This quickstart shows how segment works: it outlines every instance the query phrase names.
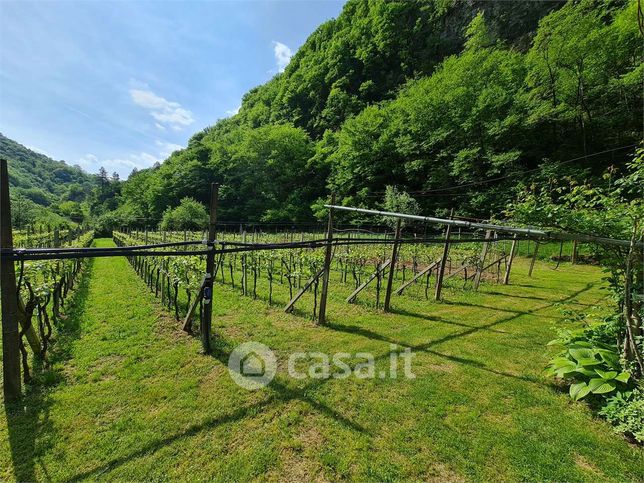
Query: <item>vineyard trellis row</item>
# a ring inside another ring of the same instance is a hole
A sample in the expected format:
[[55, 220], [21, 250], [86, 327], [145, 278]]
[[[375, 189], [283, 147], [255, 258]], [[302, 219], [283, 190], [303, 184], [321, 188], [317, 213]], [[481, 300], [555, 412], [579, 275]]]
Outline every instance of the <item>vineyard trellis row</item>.
[[[355, 301], [359, 293], [375, 280], [375, 306], [380, 309], [384, 276], [388, 276], [383, 309], [387, 309], [394, 283], [401, 283], [394, 293], [401, 294], [414, 285], [424, 287], [425, 298], [429, 298], [430, 278], [434, 277], [437, 299], [444, 281], [463, 279], [463, 285], [477, 289], [483, 277], [501, 283], [501, 265], [505, 267], [504, 283], [508, 282], [513, 257], [518, 250], [519, 240], [534, 240], [533, 266], [541, 241], [561, 240], [560, 256], [565, 240], [623, 245], [628, 241], [557, 233], [453, 220], [448, 220], [330, 205], [329, 221], [324, 238], [319, 239], [315, 233], [301, 234], [301, 241], [284, 242], [284, 234], [263, 234], [254, 230], [251, 243], [247, 242], [245, 233], [222, 235], [216, 239], [216, 202], [211, 204], [211, 219], [208, 238], [200, 241], [202, 233], [195, 234], [193, 242], [184, 231], [182, 241], [171, 241], [176, 235], [166, 232], [159, 234], [125, 231], [112, 233], [116, 248], [85, 248], [91, 243], [92, 233], [84, 234], [66, 248], [13, 249], [6, 161], [0, 160], [2, 245], [0, 249], [2, 272], [3, 365], [5, 397], [12, 399], [21, 395], [19, 350], [24, 354], [23, 335], [38, 355], [46, 353], [51, 334], [48, 309], [50, 301], [54, 325], [59, 314], [58, 310], [80, 270], [82, 259], [89, 257], [126, 256], [151, 289], [179, 320], [185, 314], [184, 328], [191, 330], [191, 315], [198, 309], [201, 318], [200, 333], [205, 351], [210, 347], [210, 316], [212, 284], [215, 280], [254, 298], [260, 298], [258, 287], [265, 288], [267, 303], [274, 304], [274, 287], [288, 287], [291, 308], [300, 296], [307, 292], [313, 299], [312, 318], [324, 321], [327, 289], [319, 296], [320, 280], [328, 282], [332, 272], [341, 284], [350, 285], [352, 279], [355, 289], [349, 301]], [[413, 234], [402, 235], [399, 222], [394, 237], [383, 234], [365, 235], [364, 231], [349, 232], [337, 229], [344, 236], [335, 238], [331, 212], [336, 209], [362, 212], [399, 219], [407, 219], [446, 226], [445, 234], [433, 236]], [[37, 310], [40, 339], [35, 339], [33, 325], [24, 317], [28, 309]], [[18, 320], [25, 319], [27, 329], [18, 332]], [[458, 226], [458, 236], [451, 236], [450, 226]], [[42, 277], [40, 289], [33, 290], [38, 277]], [[15, 277], [15, 263], [18, 263], [19, 283]], [[28, 303], [18, 305], [23, 294]], [[480, 237], [481, 229], [486, 229], [485, 239]], [[162, 243], [149, 243], [161, 237]]]
[[[28, 362], [28, 352], [26, 347], [25, 340], [33, 353], [39, 360], [46, 361], [47, 353], [53, 333], [53, 326], [59, 325], [61, 320], [61, 310], [65, 305], [65, 301], [76, 283], [83, 266], [83, 259], [61, 260], [20, 261], [17, 264], [17, 284], [19, 321], [21, 326], [19, 344], [23, 369], [23, 379], [26, 383], [31, 379]], [[69, 247], [89, 247], [93, 240], [93, 231], [82, 233], [75, 239], [63, 244]]]
[[[216, 282], [240, 291], [241, 295], [259, 298], [258, 283], [266, 290], [265, 298], [270, 306], [274, 304], [273, 293], [276, 286], [285, 287], [290, 301], [284, 310], [291, 311], [295, 302], [305, 293], [311, 293], [313, 305], [311, 312], [313, 318], [321, 321], [320, 312], [324, 298], [320, 291], [328, 245], [313, 248], [299, 247], [279, 252], [271, 249], [263, 250], [259, 245], [253, 251], [227, 253], [223, 250], [216, 254], [213, 275]], [[380, 309], [385, 277], [389, 277], [401, 286], [394, 293], [399, 296], [412, 285], [422, 286], [424, 297], [429, 298], [428, 290], [438, 273], [436, 265], [440, 263], [439, 250], [443, 247], [418, 243], [401, 243], [393, 269], [385, 272], [389, 265], [388, 244], [376, 244], [374, 239], [373, 244], [337, 245], [331, 253], [329, 264], [337, 282], [346, 285], [353, 284], [353, 290], [359, 290], [375, 280], [375, 306]], [[148, 286], [174, 314], [178, 321], [188, 314], [201, 289], [203, 273], [206, 269], [204, 255], [191, 255], [188, 250], [182, 257], [168, 256], [146, 256], [132, 255], [127, 258]], [[493, 262], [483, 266], [479, 254], [482, 241], [459, 244], [446, 259], [446, 273], [453, 273], [458, 263], [481, 268], [481, 272], [464, 270], [461, 274], [464, 285], [473, 285], [473, 274], [487, 271], [487, 279], [501, 281], [501, 267], [508, 259], [505, 239], [498, 239], [489, 253], [498, 253]], [[139, 246], [146, 241], [145, 233], [115, 231], [112, 237], [118, 247]], [[147, 240], [167, 240], [165, 243], [200, 237], [200, 232], [180, 233], [147, 231]], [[243, 234], [226, 234], [224, 239], [218, 239], [217, 244], [222, 247], [239, 242], [243, 244], [246, 238]], [[281, 234], [257, 234], [263, 243], [270, 243]]]

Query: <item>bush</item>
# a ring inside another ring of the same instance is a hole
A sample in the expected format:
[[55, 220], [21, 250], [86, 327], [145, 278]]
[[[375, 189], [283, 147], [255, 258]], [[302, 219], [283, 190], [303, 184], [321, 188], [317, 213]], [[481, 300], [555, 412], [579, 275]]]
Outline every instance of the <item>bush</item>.
[[628, 385], [631, 380], [631, 373], [623, 370], [615, 343], [606, 343], [601, 340], [605, 337], [604, 328], [609, 323], [605, 322], [596, 326], [573, 331], [569, 330], [560, 331], [558, 338], [550, 342], [549, 345], [561, 345], [565, 348], [559, 355], [550, 361], [549, 366], [550, 373], [570, 383], [569, 393], [573, 400], [579, 400], [590, 395], [595, 395], [599, 399], [604, 399], [610, 395], [623, 393], [628, 389]]
[[615, 431], [619, 433], [625, 433], [633, 438], [639, 443], [644, 443], [644, 393], [640, 388], [629, 393], [623, 394], [618, 394], [608, 399], [606, 405], [600, 410], [600, 414], [605, 417], [608, 421], [615, 425]]
[[200, 230], [206, 227], [209, 221], [209, 216], [204, 206], [192, 198], [187, 197], [181, 200], [180, 205], [173, 209], [168, 208], [164, 213], [162, 221], [160, 226], [162, 230]]
[[122, 222], [121, 218], [114, 212], [109, 212], [102, 215], [97, 218], [94, 224], [94, 231], [96, 237], [108, 237], [112, 236], [112, 231], [117, 228], [121, 226]]

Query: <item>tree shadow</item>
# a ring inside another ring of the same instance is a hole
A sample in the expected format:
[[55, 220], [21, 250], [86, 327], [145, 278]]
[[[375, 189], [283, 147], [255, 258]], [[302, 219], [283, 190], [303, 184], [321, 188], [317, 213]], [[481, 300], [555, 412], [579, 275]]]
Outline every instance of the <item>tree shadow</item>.
[[127, 455], [116, 458], [105, 464], [83, 472], [77, 473], [65, 481], [78, 481], [97, 476], [114, 469], [130, 461], [157, 451], [165, 446], [173, 443], [196, 435], [203, 431], [214, 428], [221, 425], [241, 420], [248, 416], [255, 414], [257, 410], [267, 406], [273, 401], [270, 399], [251, 405], [243, 407], [231, 413], [215, 417], [209, 418], [199, 424], [195, 424], [180, 432], [153, 442]]
[[[207, 419], [184, 430], [167, 437], [154, 441], [127, 455], [116, 458], [105, 464], [72, 476], [66, 481], [77, 481], [103, 474], [135, 459], [152, 453], [168, 445], [193, 436], [221, 425], [242, 420], [255, 414], [260, 410], [269, 406], [294, 400], [302, 401], [310, 405], [313, 409], [326, 416], [335, 420], [354, 431], [364, 434], [369, 434], [365, 428], [347, 418], [331, 407], [313, 398], [310, 394], [329, 379], [317, 380], [313, 383], [303, 388], [294, 388], [275, 377], [265, 389], [268, 393], [268, 397], [262, 401], [241, 408], [231, 413]], [[212, 352], [209, 356], [227, 366], [231, 349], [236, 344], [221, 337], [216, 337], [212, 342]]]
[[89, 283], [93, 266], [93, 259], [88, 259], [74, 290], [65, 302], [65, 307], [70, 309], [57, 327], [56, 336], [49, 353], [46, 368], [42, 363], [34, 366], [34, 379], [26, 388], [25, 395], [18, 401], [5, 403], [5, 413], [7, 422], [9, 443], [14, 474], [16, 481], [36, 481], [36, 464], [40, 466], [45, 478], [49, 480], [47, 469], [39, 456], [40, 448], [56, 437], [56, 430], [49, 419], [50, 407], [52, 403], [50, 396], [51, 390], [64, 378], [58, 367], [62, 367], [59, 363], [69, 359], [73, 341], [79, 338], [82, 318], [89, 290]]
[[[442, 353], [433, 349], [434, 346], [470, 335], [480, 331], [487, 330], [495, 332], [492, 328], [500, 324], [510, 322], [525, 315], [531, 315], [560, 303], [564, 303], [591, 289], [595, 284], [589, 283], [582, 288], [570, 294], [563, 298], [527, 311], [511, 311], [513, 315], [479, 326], [469, 326], [467, 330], [447, 335], [441, 338], [419, 345], [410, 345], [364, 328], [357, 326], [350, 326], [329, 322], [325, 326], [331, 329], [359, 335], [369, 338], [407, 347], [414, 351], [425, 352], [457, 363], [464, 364], [491, 373], [532, 383], [540, 383], [537, 378], [526, 376], [520, 376], [495, 370], [478, 361]], [[407, 315], [414, 317], [414, 313], [401, 311]], [[432, 316], [424, 316], [419, 317], [433, 320]], [[379, 356], [377, 360], [385, 356]]]
[[[367, 430], [356, 422], [352, 421], [331, 407], [313, 398], [311, 394], [331, 379], [315, 379], [312, 383], [300, 388], [293, 387], [276, 377], [270, 383], [266, 388], [272, 391], [272, 398], [274, 401], [285, 402], [293, 400], [298, 400], [307, 404], [320, 413], [335, 420], [345, 426], [357, 432], [368, 434]], [[212, 357], [227, 366], [231, 352], [232, 342], [218, 336], [213, 343]]]
[[[377, 340], [404, 347], [408, 347], [413, 351], [424, 352], [457, 363], [465, 365], [500, 376], [521, 380], [527, 382], [538, 384], [539, 380], [533, 377], [517, 375], [490, 368], [482, 362], [462, 357], [446, 354], [433, 350], [428, 347], [410, 345], [404, 342], [358, 326], [345, 325], [334, 323], [328, 323], [324, 325], [330, 329], [357, 335], [374, 340]], [[375, 360], [380, 360], [389, 357], [389, 352], [385, 355], [375, 358]]]

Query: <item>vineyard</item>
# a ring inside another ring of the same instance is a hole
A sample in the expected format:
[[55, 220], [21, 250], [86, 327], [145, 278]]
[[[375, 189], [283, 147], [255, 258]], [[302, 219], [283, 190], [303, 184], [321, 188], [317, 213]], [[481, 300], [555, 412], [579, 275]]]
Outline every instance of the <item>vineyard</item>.
[[[356, 209], [329, 205], [329, 223], [300, 230], [256, 224], [247, 232], [244, 225], [218, 224], [213, 209], [208, 231], [113, 230], [111, 238], [95, 238], [94, 232], [73, 231], [38, 237], [16, 233], [17, 247], [3, 250], [3, 265], [15, 272], [15, 299], [7, 297], [7, 270], [3, 270], [3, 322], [16, 299], [15, 315], [26, 412], [7, 405], [4, 468], [12, 467], [17, 480], [76, 480], [100, 478], [133, 479], [168, 476], [212, 479], [224, 474], [239, 479], [291, 475], [294, 480], [322, 475], [327, 479], [413, 479], [434, 475], [441, 479], [490, 479], [500, 474], [522, 479], [638, 479], [643, 453], [614, 437], [586, 408], [569, 406], [568, 395], [543, 375], [551, 324], [572, 329], [581, 323], [573, 314], [590, 306], [605, 315], [608, 302], [592, 249], [593, 241], [622, 247], [629, 242], [472, 221], [383, 213], [397, 222], [365, 227], [333, 224], [333, 210]], [[254, 393], [234, 384], [224, 371], [236, 346], [250, 340], [266, 344], [281, 357], [300, 350], [309, 358], [321, 353], [373, 354], [376, 378], [342, 383], [342, 379], [293, 379], [280, 374], [262, 391]], [[392, 351], [413, 350], [415, 376], [402, 382], [386, 378]], [[177, 468], [178, 452], [192, 455]], [[606, 455], [600, 464], [591, 459], [599, 450]], [[414, 457], [419, 447], [430, 448], [430, 454]], [[3, 332], [3, 355], [10, 338]], [[233, 454], [210, 461], [210, 455]], [[36, 465], [38, 451], [46, 456]]]
[[[2, 478], [10, 478], [12, 466], [21, 480], [44, 479], [44, 470], [53, 480], [212, 477], [225, 474], [238, 479], [323, 476], [327, 478], [384, 479], [388, 477], [411, 478], [429, 474], [442, 478], [491, 478], [500, 473], [528, 479], [592, 479], [596, 472], [614, 479], [637, 479], [642, 455], [610, 435], [609, 429], [550, 386], [528, 359], [545, 365], [543, 344], [550, 339], [551, 323], [563, 324], [558, 306], [571, 310], [604, 301], [599, 273], [593, 266], [564, 263], [537, 261], [531, 278], [527, 276], [532, 258], [517, 256], [510, 285], [497, 284], [495, 270], [489, 271], [477, 292], [463, 285], [463, 274], [446, 281], [442, 304], [426, 298], [423, 284], [415, 284], [394, 298], [390, 315], [376, 309], [375, 280], [352, 305], [345, 302], [355, 286], [351, 270], [345, 271], [337, 259], [333, 263], [327, 325], [313, 323], [314, 292], [306, 292], [293, 315], [282, 312], [290, 296], [288, 281], [279, 282], [281, 262], [274, 262], [273, 307], [269, 306], [269, 281], [266, 263], [258, 260], [257, 299], [253, 300], [253, 275], [248, 274], [249, 294], [242, 296], [240, 253], [224, 256], [224, 284], [218, 271], [213, 298], [214, 357], [199, 356], [200, 342], [191, 336], [182, 337], [175, 311], [154, 303], [158, 275], [151, 269], [141, 269], [145, 283], [122, 257], [87, 259], [75, 290], [74, 306], [67, 306], [50, 354], [45, 380], [63, 380], [45, 392], [35, 391], [24, 400], [29, 410], [7, 419], [11, 447], [4, 441]], [[414, 347], [418, 354], [414, 362], [417, 380], [403, 384], [390, 382], [294, 381], [278, 377], [266, 392], [251, 393], [234, 385], [222, 368], [232, 347], [249, 339], [262, 341], [281, 353], [297, 350], [371, 352], [384, 357], [392, 343]], [[138, 257], [149, 264], [193, 260], [196, 280], [203, 274], [203, 255], [191, 257]], [[173, 301], [174, 281], [160, 277], [157, 302]], [[286, 258], [301, 252], [302, 264], [313, 251], [319, 260], [321, 248], [272, 251]], [[188, 303], [185, 284], [178, 284], [181, 322]], [[606, 456], [590, 470], [585, 464], [600, 450]], [[370, 250], [378, 256], [383, 247], [349, 247], [350, 253]], [[108, 249], [114, 242], [99, 238], [94, 246]], [[231, 278], [229, 258], [238, 262]], [[172, 291], [163, 296], [162, 283]], [[402, 265], [395, 280], [402, 282]], [[418, 453], [420, 444], [430, 449]], [[409, 282], [411, 269], [404, 269]]]
[[[294, 239], [303, 243], [321, 238], [320, 232], [280, 233], [265, 232], [260, 229], [250, 236], [245, 233], [221, 233], [218, 239], [222, 252], [216, 256], [215, 281], [238, 291], [241, 295], [263, 300], [270, 305], [285, 306], [304, 287], [305, 291], [299, 304], [299, 313], [313, 319], [317, 318], [320, 278], [315, 276], [324, 268], [324, 247], [310, 248], [303, 247], [285, 250], [258, 249], [247, 252], [225, 253], [226, 247], [247, 243], [266, 244], [292, 243]], [[384, 291], [383, 283], [389, 271], [381, 269], [390, 256], [393, 233], [367, 236], [363, 233], [344, 229], [336, 233], [348, 237], [346, 246], [335, 246], [331, 268], [333, 285], [338, 284], [343, 292], [356, 290], [372, 276], [371, 290], [359, 300], [375, 308], [381, 308]], [[175, 315], [177, 320], [182, 320], [188, 313], [191, 303], [198, 294], [206, 264], [205, 255], [187, 256], [182, 257], [168, 256], [134, 256], [129, 258], [131, 264], [148, 286]], [[483, 280], [492, 283], [502, 283], [507, 267], [512, 241], [507, 239], [489, 244], [485, 260], [480, 259], [484, 241], [460, 243], [452, 248], [447, 259], [445, 283], [450, 288], [473, 289], [477, 269], [481, 269]], [[395, 295], [405, 293], [413, 297], [432, 298], [443, 247], [439, 244], [413, 243], [413, 235], [402, 244], [394, 267]], [[120, 247], [204, 240], [205, 233], [188, 232], [116, 231], [113, 236], [115, 244]], [[533, 257], [536, 244], [530, 241], [518, 242], [515, 249], [517, 254]], [[544, 244], [539, 250], [542, 257], [554, 257], [553, 253], [561, 248], [559, 244]], [[389, 244], [381, 243], [364, 243], [371, 239], [375, 242], [389, 240]], [[351, 244], [351, 235], [362, 243]], [[474, 238], [469, 234], [463, 234], [462, 238]]]
[[[36, 358], [45, 360], [55, 326], [60, 325], [61, 311], [65, 305], [65, 301], [76, 282], [82, 269], [83, 259], [62, 260], [58, 259], [32, 261], [20, 261], [16, 264], [17, 282], [17, 291], [19, 295], [19, 318], [20, 322], [19, 345], [23, 370], [23, 378], [26, 384], [31, 380], [28, 347]], [[80, 248], [89, 247], [93, 241], [93, 231], [83, 232], [79, 230], [62, 233], [60, 238], [57, 232], [55, 237], [47, 235], [30, 239], [37, 248], [57, 247]]]

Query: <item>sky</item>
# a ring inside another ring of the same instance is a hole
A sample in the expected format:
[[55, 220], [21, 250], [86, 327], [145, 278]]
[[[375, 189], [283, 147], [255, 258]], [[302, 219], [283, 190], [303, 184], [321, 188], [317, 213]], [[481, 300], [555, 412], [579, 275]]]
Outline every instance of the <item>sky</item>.
[[268, 80], [285, 68], [291, 57], [317, 27], [340, 13], [343, 1], [326, 0], [276, 1], [14, 1], [0, 0], [0, 133], [32, 149], [95, 174], [101, 166], [125, 179], [134, 168], [144, 168], [164, 159], [173, 151], [185, 146], [193, 134], [238, 110], [244, 93]]

